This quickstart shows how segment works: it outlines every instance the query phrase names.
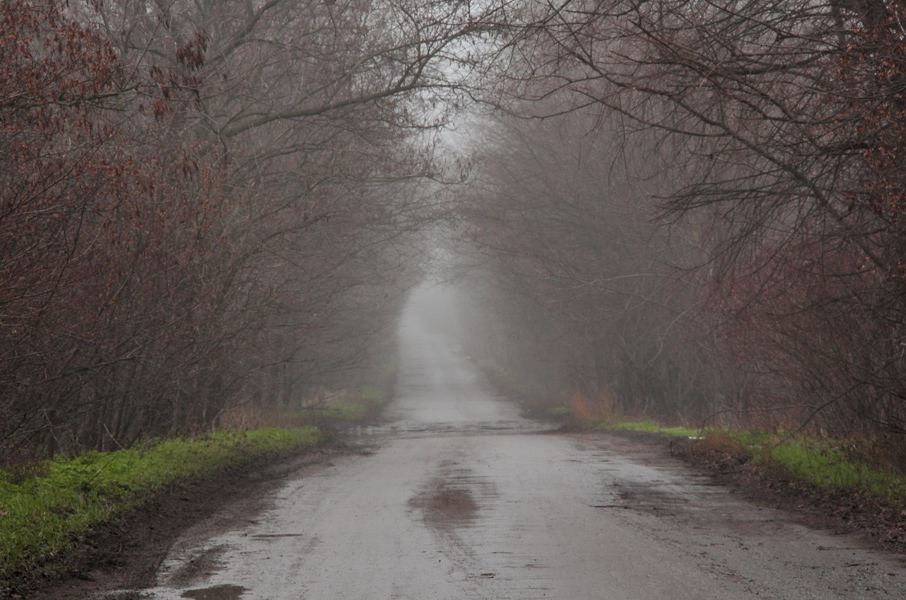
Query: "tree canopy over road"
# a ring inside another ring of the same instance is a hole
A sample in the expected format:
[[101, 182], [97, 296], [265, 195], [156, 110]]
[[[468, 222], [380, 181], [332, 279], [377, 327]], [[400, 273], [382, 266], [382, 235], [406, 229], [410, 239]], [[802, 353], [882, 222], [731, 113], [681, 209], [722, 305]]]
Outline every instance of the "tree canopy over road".
[[0, 458], [6, 464], [48, 453], [128, 445], [139, 439], [215, 427], [226, 409], [288, 407], [383, 353], [409, 289], [422, 280], [439, 244], [473, 292], [474, 350], [553, 390], [574, 390], [617, 407], [682, 420], [710, 418], [775, 426], [805, 425], [836, 434], [906, 434], [906, 241], [902, 216], [906, 208], [906, 7], [893, 0], [764, 1], [680, 0], [429, 0], [7, 0], [0, 9]]

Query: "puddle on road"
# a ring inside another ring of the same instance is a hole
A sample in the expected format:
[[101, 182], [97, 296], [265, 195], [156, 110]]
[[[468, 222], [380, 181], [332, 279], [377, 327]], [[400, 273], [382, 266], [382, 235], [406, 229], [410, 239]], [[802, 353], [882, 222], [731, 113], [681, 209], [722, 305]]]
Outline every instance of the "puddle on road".
[[475, 520], [479, 507], [470, 490], [466, 489], [448, 488], [443, 485], [431, 492], [422, 493], [410, 500], [410, 506], [423, 510], [425, 520], [435, 526], [469, 526]]
[[222, 565], [220, 559], [226, 550], [226, 545], [217, 545], [212, 547], [202, 549], [193, 554], [171, 563], [172, 571], [168, 577], [169, 585], [176, 587], [186, 587], [197, 582], [221, 569]]
[[183, 592], [182, 597], [194, 600], [238, 600], [247, 589], [241, 586], [228, 584], [226, 585], [220, 585], [207, 588], [194, 589]]
[[496, 491], [486, 478], [477, 476], [467, 469], [455, 469], [455, 463], [446, 461], [441, 464], [440, 474], [420, 493], [410, 499], [409, 506], [421, 510], [424, 521], [429, 527], [437, 529], [447, 529], [472, 526], [477, 518], [482, 505], [492, 497], [496, 497]]
[[474, 422], [470, 421], [445, 423], [433, 423], [400, 421], [392, 424], [380, 425], [359, 426], [346, 430], [347, 434], [359, 437], [417, 437], [426, 436], [485, 434], [491, 433], [508, 434], [543, 433], [555, 431], [560, 428], [560, 424], [551, 422], [522, 420], [516, 421], [503, 421]]
[[615, 485], [618, 489], [618, 495], [623, 505], [614, 505], [614, 507], [627, 508], [642, 512], [663, 516], [675, 516], [677, 512], [682, 510], [689, 503], [689, 499], [658, 489], [656, 485], [621, 482]]

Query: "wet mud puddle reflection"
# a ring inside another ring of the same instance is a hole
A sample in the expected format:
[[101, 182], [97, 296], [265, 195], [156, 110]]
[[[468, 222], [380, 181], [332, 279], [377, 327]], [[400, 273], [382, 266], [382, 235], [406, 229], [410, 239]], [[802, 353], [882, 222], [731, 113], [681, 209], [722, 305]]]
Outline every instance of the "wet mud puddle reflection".
[[432, 490], [424, 492], [412, 498], [409, 503], [411, 507], [421, 509], [426, 523], [436, 527], [459, 527], [470, 526], [475, 520], [479, 507], [470, 489], [448, 487], [447, 485], [442, 484]]
[[453, 461], [446, 461], [440, 465], [440, 472], [422, 491], [409, 500], [409, 506], [421, 511], [424, 522], [430, 528], [438, 530], [472, 527], [481, 510], [489, 501], [498, 495], [492, 483], [488, 478], [475, 475], [470, 469], [457, 468]]
[[238, 600], [247, 589], [241, 586], [228, 584], [226, 585], [220, 585], [207, 588], [202, 588], [184, 591], [181, 597], [193, 600]]

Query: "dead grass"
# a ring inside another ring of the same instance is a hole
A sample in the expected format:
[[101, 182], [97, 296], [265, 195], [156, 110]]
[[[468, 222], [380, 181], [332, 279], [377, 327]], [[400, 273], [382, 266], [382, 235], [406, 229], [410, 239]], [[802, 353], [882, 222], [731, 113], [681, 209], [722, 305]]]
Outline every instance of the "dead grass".
[[574, 392], [568, 398], [568, 404], [572, 418], [577, 425], [589, 428], [607, 427], [619, 423], [625, 419], [622, 409], [615, 400], [613, 395], [606, 391], [593, 399], [582, 393]]
[[595, 415], [592, 410], [591, 404], [586, 396], [579, 394], [573, 394], [569, 401], [574, 419], [580, 422], [591, 422], [595, 420]]

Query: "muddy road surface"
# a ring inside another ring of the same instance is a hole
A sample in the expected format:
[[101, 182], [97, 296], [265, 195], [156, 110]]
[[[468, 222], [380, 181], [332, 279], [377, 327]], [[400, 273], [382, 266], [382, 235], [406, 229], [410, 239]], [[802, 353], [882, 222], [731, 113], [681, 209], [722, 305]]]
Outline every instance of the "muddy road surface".
[[413, 318], [404, 323], [398, 398], [390, 408], [391, 425], [363, 429], [354, 440], [355, 450], [291, 474], [277, 492], [258, 500], [262, 507], [251, 517], [237, 520], [221, 514], [183, 534], [161, 566], [155, 588], [106, 594], [105, 598], [234, 600], [479, 599], [720, 599], [906, 599], [906, 568], [896, 559], [869, 551], [853, 538], [804, 528], [780, 511], [749, 504], [661, 453], [618, 436], [559, 433], [520, 417], [516, 407], [497, 398], [468, 356]]

